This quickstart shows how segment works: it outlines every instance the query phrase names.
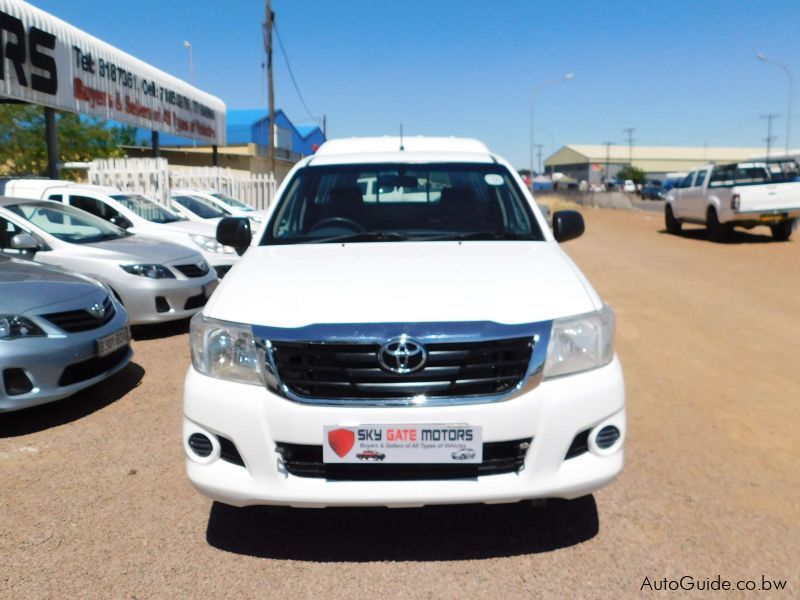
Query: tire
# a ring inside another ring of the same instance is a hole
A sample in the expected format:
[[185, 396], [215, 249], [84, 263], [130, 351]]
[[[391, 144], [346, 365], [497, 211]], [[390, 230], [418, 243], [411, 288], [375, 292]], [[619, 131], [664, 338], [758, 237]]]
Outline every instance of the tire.
[[791, 236], [795, 220], [796, 219], [786, 219], [780, 223], [770, 226], [773, 239], [777, 241], [788, 241]]
[[706, 234], [708, 239], [715, 242], [719, 242], [724, 241], [730, 231], [730, 227], [728, 225], [720, 223], [716, 211], [714, 207], [709, 207], [707, 212], [706, 225]]
[[682, 224], [674, 215], [671, 204], [666, 204], [665, 209], [665, 224], [667, 232], [671, 234], [676, 235], [680, 234], [682, 228]]

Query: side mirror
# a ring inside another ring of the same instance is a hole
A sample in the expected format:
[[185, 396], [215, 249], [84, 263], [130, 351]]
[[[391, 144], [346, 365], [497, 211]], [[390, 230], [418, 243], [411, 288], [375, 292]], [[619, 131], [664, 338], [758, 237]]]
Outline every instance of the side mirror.
[[564, 242], [579, 237], [584, 233], [585, 229], [584, 221], [582, 216], [579, 212], [572, 210], [557, 211], [553, 214], [552, 225], [553, 233], [557, 242]]
[[224, 245], [231, 246], [236, 250], [237, 254], [241, 256], [250, 245], [252, 238], [251, 228], [249, 219], [240, 217], [227, 217], [220, 220], [217, 226], [217, 230], [216, 237], [218, 242]]
[[114, 215], [108, 220], [113, 224], [124, 229], [128, 229], [134, 225], [125, 217], [121, 215]]
[[13, 236], [10, 244], [11, 248], [19, 250], [40, 250], [40, 243], [29, 233], [20, 233]]

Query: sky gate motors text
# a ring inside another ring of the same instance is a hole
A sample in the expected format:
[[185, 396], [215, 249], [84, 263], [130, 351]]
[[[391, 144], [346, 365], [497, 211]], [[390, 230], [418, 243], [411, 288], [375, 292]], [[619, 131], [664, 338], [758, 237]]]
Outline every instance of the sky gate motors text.
[[[447, 441], [451, 442], [462, 441], [468, 442], [473, 440], [473, 434], [472, 430], [444, 428], [424, 428], [419, 430], [413, 429], [387, 429], [385, 432], [385, 441]], [[358, 441], [384, 441], [384, 431], [377, 429], [365, 429], [358, 429]]]

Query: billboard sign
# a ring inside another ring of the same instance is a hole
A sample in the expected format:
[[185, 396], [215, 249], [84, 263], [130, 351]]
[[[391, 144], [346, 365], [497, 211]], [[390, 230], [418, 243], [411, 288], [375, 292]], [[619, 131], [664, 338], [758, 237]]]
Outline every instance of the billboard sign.
[[202, 91], [116, 48], [21, 0], [0, 0], [0, 96], [116, 121], [143, 128], [167, 132], [210, 144], [225, 145], [225, 104], [218, 98]]

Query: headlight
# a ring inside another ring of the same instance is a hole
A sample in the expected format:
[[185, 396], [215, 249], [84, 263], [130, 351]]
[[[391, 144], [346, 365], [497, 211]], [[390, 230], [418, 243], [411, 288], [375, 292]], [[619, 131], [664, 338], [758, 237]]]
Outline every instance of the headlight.
[[204, 251], [217, 254], [235, 254], [235, 249], [232, 247], [220, 244], [215, 238], [196, 234], [189, 234], [193, 242]]
[[121, 268], [128, 273], [135, 275], [156, 279], [167, 278], [175, 278], [175, 275], [168, 269], [165, 266], [156, 264], [136, 264], [132, 265], [120, 265]]
[[544, 371], [545, 378], [570, 374], [601, 367], [612, 361], [614, 354], [614, 340], [615, 316], [610, 307], [605, 306], [600, 311], [578, 316], [554, 320]]
[[191, 319], [190, 332], [190, 342], [193, 367], [199, 372], [215, 378], [257, 385], [263, 385], [262, 368], [263, 360], [256, 346], [250, 326], [211, 319], [198, 313]]
[[8, 340], [36, 336], [46, 336], [46, 333], [38, 326], [30, 320], [24, 317], [17, 315], [0, 315], [0, 340]]

